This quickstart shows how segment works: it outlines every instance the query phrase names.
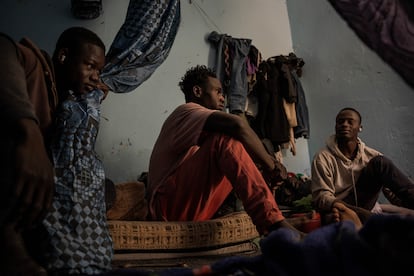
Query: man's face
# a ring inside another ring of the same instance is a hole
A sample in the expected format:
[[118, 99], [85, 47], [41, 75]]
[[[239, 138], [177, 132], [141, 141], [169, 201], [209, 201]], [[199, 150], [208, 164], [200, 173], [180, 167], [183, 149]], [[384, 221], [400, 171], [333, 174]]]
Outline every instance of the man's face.
[[77, 94], [84, 94], [88, 93], [97, 88], [97, 84], [100, 83], [100, 75], [101, 71], [105, 64], [105, 54], [103, 49], [96, 45], [88, 43], [83, 45], [83, 46], [80, 52], [72, 58], [68, 64], [66, 77], [67, 75], [67, 88], [74, 91]]
[[360, 120], [358, 114], [351, 110], [344, 110], [339, 113], [336, 118], [336, 122], [335, 127], [336, 136], [338, 139], [347, 140], [354, 140], [358, 136], [359, 128], [361, 127]]
[[225, 99], [224, 96], [221, 83], [217, 78], [209, 77], [209, 80], [205, 88], [202, 88], [202, 93], [200, 99], [200, 104], [209, 109], [218, 110], [224, 110]]

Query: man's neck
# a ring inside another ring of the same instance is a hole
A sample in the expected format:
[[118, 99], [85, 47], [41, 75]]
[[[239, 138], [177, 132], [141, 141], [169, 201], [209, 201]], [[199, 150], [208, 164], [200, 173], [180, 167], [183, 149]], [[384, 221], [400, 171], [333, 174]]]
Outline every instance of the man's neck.
[[352, 160], [356, 157], [358, 150], [358, 142], [355, 140], [351, 140], [353, 141], [338, 141], [338, 147], [339, 149], [342, 153], [345, 156], [349, 159]]

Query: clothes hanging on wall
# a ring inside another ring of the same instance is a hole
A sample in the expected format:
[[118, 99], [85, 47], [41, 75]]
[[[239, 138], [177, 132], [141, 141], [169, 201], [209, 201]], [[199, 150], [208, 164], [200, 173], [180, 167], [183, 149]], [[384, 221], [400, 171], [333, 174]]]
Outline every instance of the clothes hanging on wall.
[[292, 154], [296, 155], [295, 139], [300, 137], [309, 138], [309, 132], [308, 111], [304, 91], [299, 79], [305, 61], [294, 54], [273, 56], [263, 61], [261, 53], [252, 43], [251, 39], [234, 38], [226, 34], [220, 34], [213, 30], [206, 39], [214, 46], [216, 53], [216, 60], [215, 69], [217, 76], [222, 83], [224, 92], [228, 98], [227, 102], [230, 113], [243, 115], [258, 135], [271, 151], [277, 152], [283, 147], [290, 147]]
[[289, 72], [287, 76], [286, 74], [289, 84], [289, 89], [294, 89], [295, 99], [291, 102], [295, 102], [296, 125], [292, 124], [290, 125], [293, 127], [294, 135], [291, 136], [294, 138], [298, 138], [302, 137], [308, 139], [310, 134], [310, 130], [308, 110], [305, 94], [304, 90], [299, 79], [302, 74], [302, 68], [305, 64], [302, 58], [297, 57], [294, 53], [290, 53], [286, 56], [279, 56], [282, 62], [286, 67], [281, 68], [288, 68]]
[[180, 0], [162, 0], [158, 1], [146, 0], [130, 0], [128, 8], [126, 18], [115, 38], [108, 52], [106, 59], [107, 62], [102, 72], [101, 77], [104, 83], [108, 85], [113, 92], [120, 93], [125, 93], [133, 90], [150, 77], [153, 73], [164, 61], [169, 53], [177, 33], [180, 21]]
[[244, 111], [247, 119], [255, 118], [257, 115], [259, 106], [258, 105], [258, 101], [257, 96], [255, 92], [254, 87], [257, 81], [257, 73], [259, 70], [259, 65], [262, 61], [262, 56], [260, 51], [253, 45], [251, 45], [249, 51], [246, 62], [247, 66], [247, 80], [248, 90], [246, 104]]
[[268, 140], [276, 151], [281, 148], [285, 148], [289, 147], [293, 155], [296, 155], [296, 147], [295, 139], [300, 137], [309, 138], [309, 130], [308, 111], [304, 91], [299, 79], [304, 61], [291, 52], [288, 56], [281, 55], [271, 57], [260, 63], [256, 82], [253, 91], [258, 100], [259, 106], [257, 116], [249, 122], [260, 138]]
[[269, 139], [276, 150], [282, 144], [290, 142], [290, 126], [284, 107], [284, 99], [288, 102], [292, 102], [293, 95], [288, 96], [295, 91], [289, 90], [287, 80], [283, 77], [281, 69], [282, 64], [278, 58], [272, 57], [262, 62], [259, 66], [259, 70], [257, 74], [257, 81], [254, 88], [255, 89], [259, 104], [259, 111], [256, 119], [252, 121], [252, 127], [253, 127], [261, 139]]
[[296, 114], [297, 120], [297, 125], [294, 129], [294, 138], [298, 138], [302, 137], [309, 140], [310, 134], [310, 129], [308, 109], [306, 101], [305, 93], [296, 70], [292, 70], [291, 72], [297, 92]]
[[248, 89], [247, 80], [247, 68], [246, 59], [249, 53], [251, 43], [251, 39], [238, 38], [234, 38], [226, 34], [220, 34], [215, 31], [210, 33], [207, 39], [213, 44], [216, 50], [216, 64], [215, 68], [217, 76], [222, 83], [224, 92], [227, 97], [227, 102], [230, 113], [244, 113], [246, 102]]

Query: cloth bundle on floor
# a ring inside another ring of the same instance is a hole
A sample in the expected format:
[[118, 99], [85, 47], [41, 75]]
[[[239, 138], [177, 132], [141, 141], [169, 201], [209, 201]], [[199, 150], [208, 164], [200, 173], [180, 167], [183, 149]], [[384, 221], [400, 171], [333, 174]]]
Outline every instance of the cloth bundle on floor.
[[360, 231], [356, 231], [353, 223], [349, 221], [328, 225], [318, 229], [307, 235], [303, 241], [298, 241], [295, 233], [288, 229], [281, 229], [274, 232], [261, 242], [262, 255], [252, 258], [232, 257], [221, 260], [211, 266], [212, 275], [321, 275], [371, 275], [375, 276], [384, 275], [406, 275], [403, 272], [412, 270], [412, 261], [414, 257], [414, 216], [376, 215], [371, 217]]

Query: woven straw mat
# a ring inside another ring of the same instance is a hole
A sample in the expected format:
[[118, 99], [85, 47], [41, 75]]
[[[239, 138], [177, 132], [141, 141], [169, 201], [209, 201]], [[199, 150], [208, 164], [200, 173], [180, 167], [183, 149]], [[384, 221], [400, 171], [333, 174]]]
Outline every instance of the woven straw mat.
[[217, 248], [239, 243], [257, 238], [259, 235], [249, 216], [243, 211], [233, 213], [223, 217], [206, 221], [196, 222], [174, 222], [152, 221], [134, 221], [112, 220], [108, 221], [110, 232], [113, 240], [114, 250], [181, 250], [200, 249]]

